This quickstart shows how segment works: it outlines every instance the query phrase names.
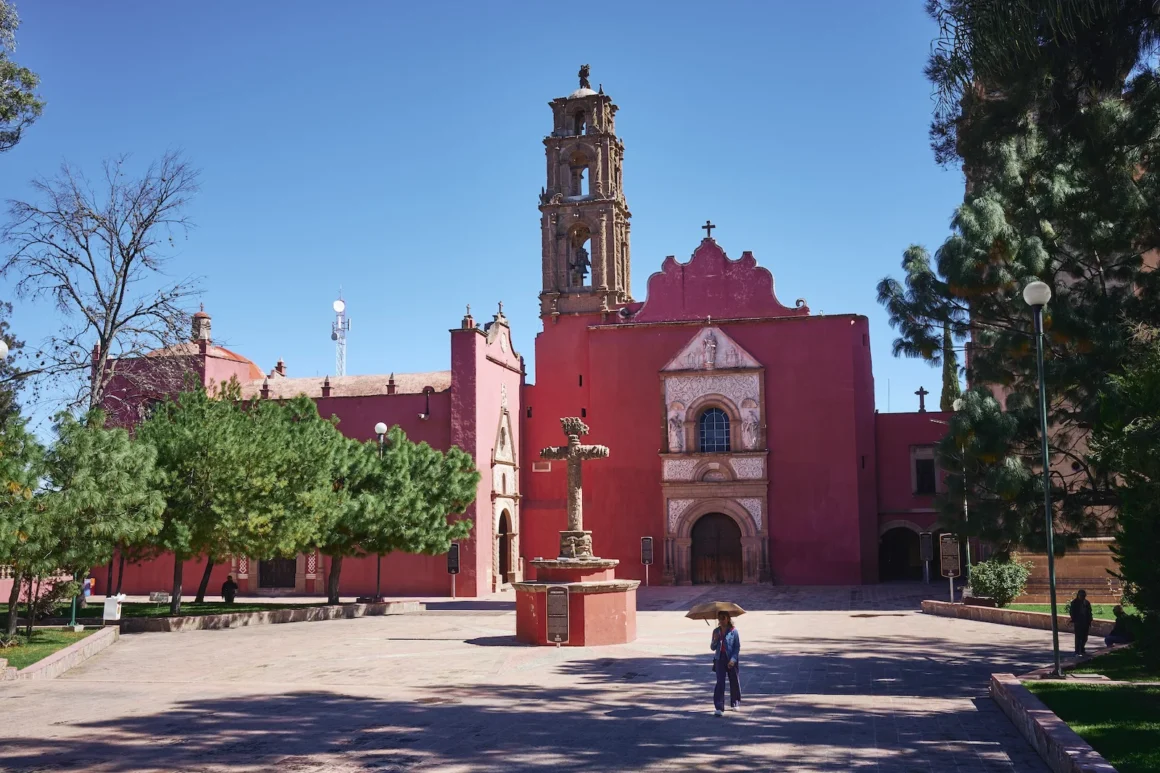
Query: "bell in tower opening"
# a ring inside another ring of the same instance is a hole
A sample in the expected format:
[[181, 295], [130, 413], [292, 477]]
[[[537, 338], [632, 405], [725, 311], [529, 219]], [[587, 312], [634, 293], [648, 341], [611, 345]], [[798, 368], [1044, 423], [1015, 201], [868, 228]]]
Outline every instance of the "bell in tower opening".
[[552, 100], [553, 129], [544, 140], [546, 156], [546, 183], [540, 195], [543, 289], [541, 295], [541, 316], [545, 318], [566, 314], [608, 313], [632, 301], [630, 282], [630, 213], [622, 190], [624, 146], [615, 133], [616, 106], [604, 92], [591, 90], [590, 69], [586, 64], [579, 72], [580, 87], [567, 96]]

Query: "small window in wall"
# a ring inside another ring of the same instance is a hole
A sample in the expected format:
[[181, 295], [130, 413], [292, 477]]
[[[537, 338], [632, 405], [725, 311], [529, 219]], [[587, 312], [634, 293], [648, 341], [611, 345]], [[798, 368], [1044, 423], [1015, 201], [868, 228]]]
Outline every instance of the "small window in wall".
[[704, 452], [728, 452], [730, 448], [730, 436], [729, 417], [722, 409], [713, 407], [702, 413], [698, 422], [699, 451]]
[[911, 448], [912, 486], [913, 493], [917, 495], [935, 495], [937, 487], [937, 472], [934, 446], [916, 446]]
[[584, 135], [586, 128], [586, 116], [583, 110], [575, 113], [573, 120], [573, 134], [578, 135]]

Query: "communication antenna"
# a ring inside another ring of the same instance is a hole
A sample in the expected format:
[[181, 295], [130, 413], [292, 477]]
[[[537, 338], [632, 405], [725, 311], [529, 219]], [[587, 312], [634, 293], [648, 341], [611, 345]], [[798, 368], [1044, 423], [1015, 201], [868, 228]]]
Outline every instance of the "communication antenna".
[[336, 342], [336, 376], [344, 376], [346, 371], [346, 341], [347, 333], [351, 328], [350, 320], [346, 315], [346, 305], [340, 290], [338, 299], [332, 303], [332, 307], [336, 314], [335, 320], [332, 324], [332, 332], [331, 339]]

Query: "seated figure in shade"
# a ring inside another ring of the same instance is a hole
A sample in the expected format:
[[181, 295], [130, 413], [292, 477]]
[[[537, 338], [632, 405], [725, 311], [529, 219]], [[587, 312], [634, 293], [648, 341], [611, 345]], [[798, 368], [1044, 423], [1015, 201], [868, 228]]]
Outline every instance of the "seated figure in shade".
[[1110, 647], [1119, 644], [1125, 644], [1130, 643], [1134, 640], [1134, 636], [1129, 626], [1130, 617], [1125, 612], [1121, 605], [1116, 605], [1113, 609], [1115, 620], [1113, 628], [1109, 634], [1104, 638], [1105, 646]]

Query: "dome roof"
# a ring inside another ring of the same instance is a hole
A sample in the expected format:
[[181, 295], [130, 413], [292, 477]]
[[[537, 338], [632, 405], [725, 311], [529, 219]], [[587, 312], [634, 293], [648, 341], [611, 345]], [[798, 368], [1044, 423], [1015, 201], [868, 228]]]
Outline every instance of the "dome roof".
[[580, 88], [568, 95], [568, 99], [572, 99], [584, 97], [597, 95], [597, 92], [589, 88]]

